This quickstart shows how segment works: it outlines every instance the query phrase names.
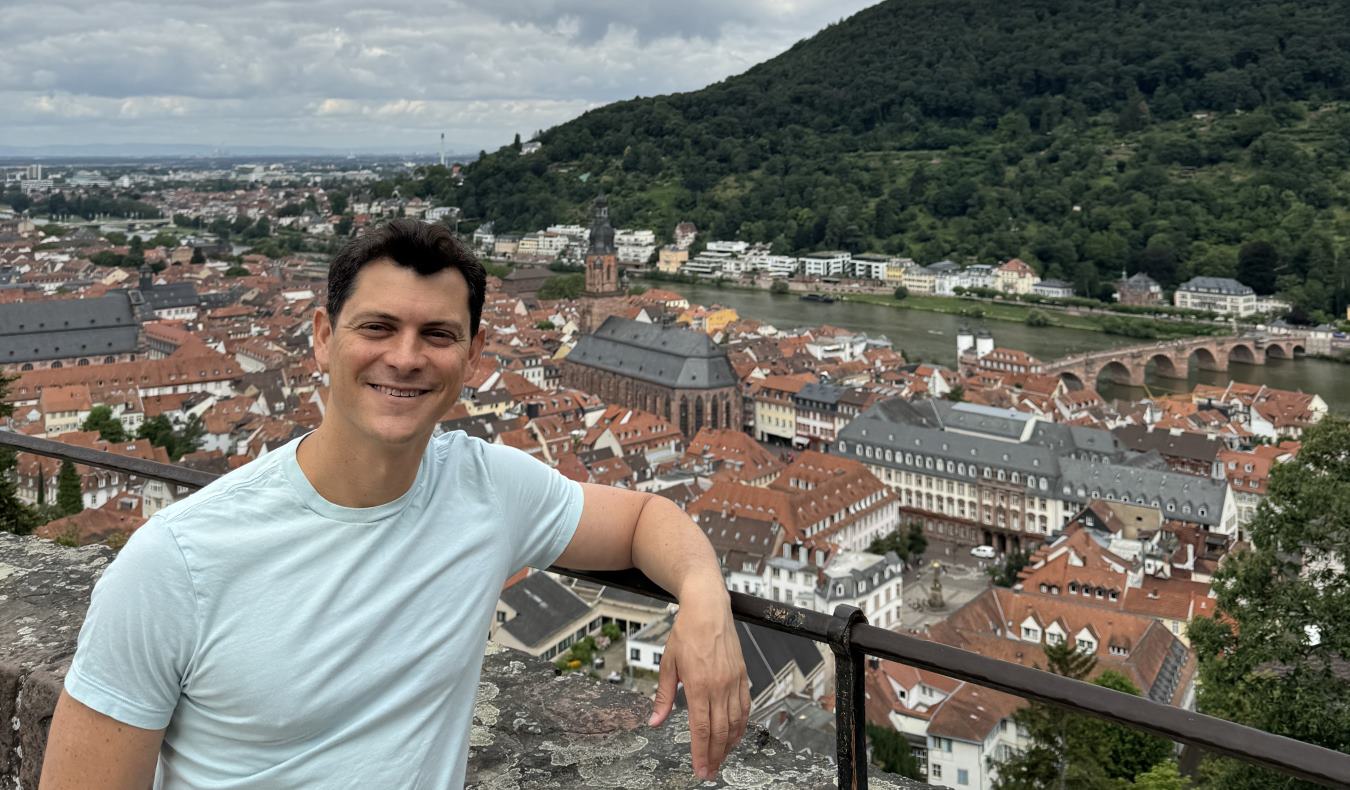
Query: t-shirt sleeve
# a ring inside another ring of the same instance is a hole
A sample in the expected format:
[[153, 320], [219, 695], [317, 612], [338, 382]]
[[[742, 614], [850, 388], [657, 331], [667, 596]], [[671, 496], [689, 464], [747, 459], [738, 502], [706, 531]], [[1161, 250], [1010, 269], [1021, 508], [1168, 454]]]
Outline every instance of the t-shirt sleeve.
[[567, 478], [544, 463], [517, 449], [496, 445], [489, 447], [488, 457], [491, 480], [496, 492], [505, 528], [511, 537], [514, 556], [513, 570], [525, 567], [544, 568], [550, 565], [560, 556], [572, 539], [580, 520], [583, 504], [583, 490], [580, 484]]
[[126, 724], [147, 730], [166, 727], [177, 704], [197, 637], [197, 600], [187, 566], [175, 537], [165, 524], [153, 519], [136, 531], [95, 585], [71, 667], [65, 679], [65, 689], [72, 697], [89, 707]]

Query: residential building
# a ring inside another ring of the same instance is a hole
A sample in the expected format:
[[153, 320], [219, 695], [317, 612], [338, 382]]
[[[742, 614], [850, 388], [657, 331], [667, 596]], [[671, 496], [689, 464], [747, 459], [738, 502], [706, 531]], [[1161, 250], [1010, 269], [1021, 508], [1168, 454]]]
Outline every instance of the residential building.
[[796, 432], [794, 438], [795, 446], [817, 449], [827, 448], [834, 442], [837, 432], [849, 422], [849, 417], [840, 410], [840, 400], [845, 388], [825, 383], [810, 383], [803, 386], [793, 397]]
[[488, 637], [500, 645], [551, 661], [569, 649], [577, 641], [600, 630], [601, 618], [588, 603], [557, 581], [548, 572], [536, 571], [502, 590]]
[[804, 275], [809, 277], [828, 278], [841, 278], [851, 272], [851, 254], [844, 251], [824, 251], [808, 253], [800, 258]]
[[677, 274], [689, 259], [688, 249], [672, 245], [660, 248], [657, 266], [658, 271], [667, 274]]
[[1255, 292], [1249, 287], [1232, 278], [1206, 277], [1195, 277], [1178, 286], [1174, 294], [1174, 306], [1181, 308], [1208, 311], [1220, 314], [1241, 317], [1255, 314], [1257, 298]]
[[753, 402], [753, 428], [756, 438], [761, 441], [776, 440], [784, 444], [792, 444], [796, 437], [796, 409], [793, 398], [807, 383], [816, 383], [816, 377], [808, 373], [785, 376], [768, 376], [750, 384], [749, 396]]
[[1032, 293], [1032, 289], [1039, 278], [1031, 267], [1020, 259], [1014, 258], [1005, 262], [994, 269], [994, 288], [1005, 293], [1020, 294]]

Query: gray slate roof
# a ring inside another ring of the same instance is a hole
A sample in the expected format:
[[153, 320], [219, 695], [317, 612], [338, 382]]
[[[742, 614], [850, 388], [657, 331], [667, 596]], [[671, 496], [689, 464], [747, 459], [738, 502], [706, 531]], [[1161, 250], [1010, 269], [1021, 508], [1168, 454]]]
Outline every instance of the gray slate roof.
[[516, 612], [516, 616], [504, 623], [501, 627], [524, 645], [535, 647], [565, 624], [583, 616], [590, 610], [590, 606], [573, 592], [564, 587], [545, 573], [536, 572], [501, 593], [500, 599]]
[[201, 301], [193, 283], [172, 283], [174, 284], [159, 285], [141, 292], [147, 304], [154, 310], [169, 309], [199, 305]]
[[724, 350], [718, 346], [704, 333], [690, 330], [665, 328], [611, 315], [594, 334], [583, 336], [567, 357], [568, 361], [677, 389], [712, 389], [735, 386], [737, 379]]
[[843, 388], [834, 385], [822, 383], [807, 383], [794, 396], [794, 400], [801, 400], [829, 404], [836, 404], [844, 391]]
[[1178, 287], [1178, 291], [1195, 291], [1211, 293], [1218, 293], [1232, 295], [1246, 295], [1254, 293], [1251, 288], [1232, 278], [1205, 277], [1201, 276], [1192, 278]]
[[1165, 517], [1218, 526], [1229, 489], [1225, 481], [1167, 471], [1116, 464], [1096, 464], [1066, 457], [1060, 463], [1062, 479], [1059, 493], [1063, 499], [1081, 503], [1093, 498], [1124, 501], [1158, 507]]
[[[914, 471], [941, 478], [971, 482], [983, 476], [983, 468], [1019, 473], [1021, 484], [1030, 492], [1078, 503], [1097, 497], [1152, 505], [1155, 499], [1166, 517], [1217, 525], [1229, 490], [1223, 481], [1125, 463], [1128, 455], [1110, 431], [1038, 422], [1025, 443], [1006, 439], [1009, 428], [999, 425], [996, 417], [983, 417], [991, 423], [968, 433], [969, 424], [951, 424], [952, 415], [970, 414], [968, 410], [954, 410], [948, 401], [907, 402], [895, 399], [876, 404], [841, 430], [834, 452], [869, 464]], [[885, 460], [885, 451], [891, 450], [891, 460]], [[1047, 487], [1039, 486], [1044, 477]]]
[[736, 621], [736, 627], [750, 683], [750, 695], [752, 700], [773, 687], [773, 678], [790, 663], [795, 663], [802, 674], [807, 677], [822, 664], [824, 659], [811, 640], [740, 621]]
[[99, 356], [135, 352], [139, 328], [130, 303], [126, 295], [118, 294], [91, 299], [73, 299], [0, 305], [0, 364], [18, 363], [83, 356]]

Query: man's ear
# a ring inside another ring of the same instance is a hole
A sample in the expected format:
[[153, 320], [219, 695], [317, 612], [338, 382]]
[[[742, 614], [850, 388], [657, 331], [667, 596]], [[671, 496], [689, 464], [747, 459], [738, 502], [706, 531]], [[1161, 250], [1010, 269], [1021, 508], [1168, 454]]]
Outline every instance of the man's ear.
[[329, 372], [329, 344], [331, 343], [333, 330], [326, 308], [319, 307], [314, 310], [313, 321], [313, 335], [315, 360], [321, 372], [325, 373]]
[[480, 324], [479, 330], [471, 340], [468, 363], [468, 373], [471, 375], [476, 372], [482, 357], [482, 352], [485, 345], [486, 337], [486, 325]]

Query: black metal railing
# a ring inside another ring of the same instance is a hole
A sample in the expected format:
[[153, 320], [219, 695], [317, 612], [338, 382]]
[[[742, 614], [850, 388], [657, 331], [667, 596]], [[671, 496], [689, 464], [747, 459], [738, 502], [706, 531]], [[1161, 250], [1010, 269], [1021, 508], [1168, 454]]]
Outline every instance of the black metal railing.
[[[867, 757], [865, 741], [864, 660], [871, 655], [1127, 726], [1327, 786], [1350, 787], [1350, 755], [1333, 750], [1092, 684], [868, 625], [860, 609], [841, 605], [830, 615], [732, 591], [731, 604], [736, 619], [827, 644], [836, 657], [835, 702], [839, 788], [867, 788]], [[209, 484], [217, 475], [181, 467], [117, 455], [0, 430], [0, 446], [120, 471], [193, 489]], [[674, 602], [674, 597], [636, 570], [613, 572], [581, 572], [553, 566], [555, 572]]]

